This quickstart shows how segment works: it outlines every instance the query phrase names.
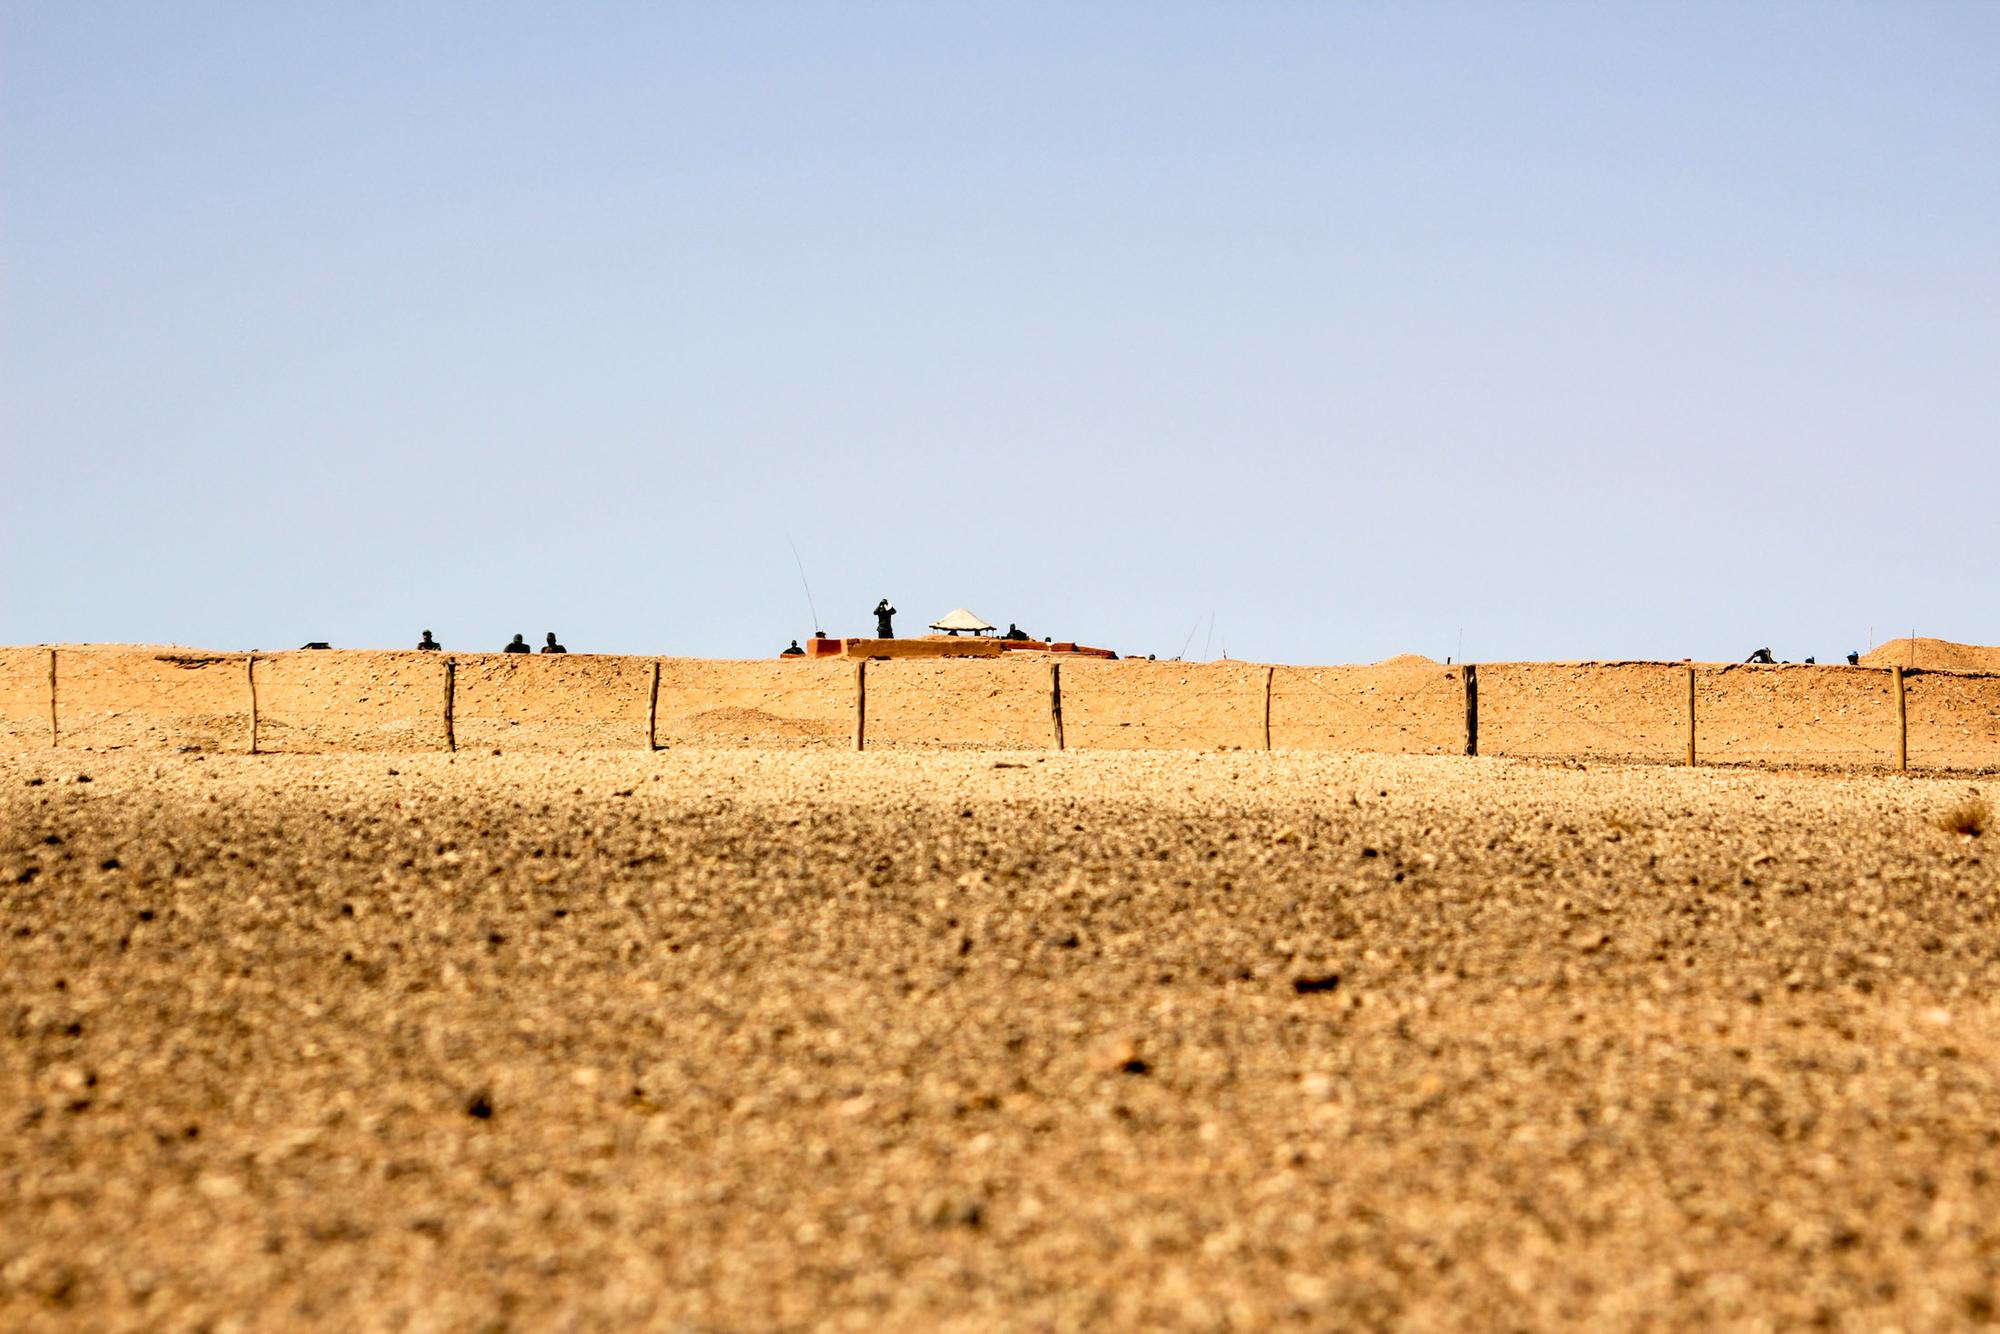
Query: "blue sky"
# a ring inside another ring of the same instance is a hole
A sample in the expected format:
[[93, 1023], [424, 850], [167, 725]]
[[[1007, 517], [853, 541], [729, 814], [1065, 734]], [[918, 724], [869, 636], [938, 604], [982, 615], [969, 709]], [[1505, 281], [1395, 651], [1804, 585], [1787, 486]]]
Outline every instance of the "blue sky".
[[2000, 4], [1719, 4], [117, 4], [0, 2], [0, 641], [166, 641], [218, 647], [401, 646], [425, 626], [463, 650], [556, 629], [572, 649], [757, 657], [812, 628], [789, 535], [829, 632], [861, 632], [884, 594], [912, 628], [953, 607], [1126, 651], [1327, 663], [1415, 651], [1472, 658], [1834, 656], [1907, 631], [2000, 643], [2000, 78]]

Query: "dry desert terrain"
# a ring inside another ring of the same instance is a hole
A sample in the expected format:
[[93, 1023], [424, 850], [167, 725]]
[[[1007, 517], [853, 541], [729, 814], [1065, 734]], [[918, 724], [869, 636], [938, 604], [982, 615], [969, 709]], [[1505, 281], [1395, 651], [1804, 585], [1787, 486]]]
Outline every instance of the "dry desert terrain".
[[12, 1329], [801, 1329], [1978, 1326], [2000, 1311], [2000, 868], [1979, 816], [1994, 781], [1332, 753], [675, 749], [659, 752], [288, 755], [34, 751], [0, 755], [0, 1124], [0, 1325]]

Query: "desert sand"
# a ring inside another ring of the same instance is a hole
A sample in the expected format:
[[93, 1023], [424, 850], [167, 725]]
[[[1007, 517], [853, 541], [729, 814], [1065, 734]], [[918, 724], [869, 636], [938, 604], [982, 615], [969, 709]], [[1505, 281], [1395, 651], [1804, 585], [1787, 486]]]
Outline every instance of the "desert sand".
[[1860, 658], [1862, 665], [1873, 667], [1897, 666], [1942, 671], [1991, 673], [2000, 671], [2000, 647], [1964, 644], [1932, 638], [1917, 637], [1892, 640], [1879, 645]]
[[18, 1329], [836, 1329], [1845, 1326], [1932, 1329], [1992, 1321], [2000, 1289], [2000, 1025], [1996, 906], [1991, 780], [1700, 770], [1481, 758], [1300, 753], [784, 750], [680, 745], [663, 752], [264, 755], [51, 749], [0, 754], [0, 1006], [0, 1326]]

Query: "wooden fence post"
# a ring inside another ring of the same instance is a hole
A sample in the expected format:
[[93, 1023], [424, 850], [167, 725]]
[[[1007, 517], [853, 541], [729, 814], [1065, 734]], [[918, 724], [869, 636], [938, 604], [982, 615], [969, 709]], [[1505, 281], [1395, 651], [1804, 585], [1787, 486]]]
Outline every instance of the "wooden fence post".
[[857, 752], [865, 751], [866, 715], [866, 673], [867, 659], [856, 660], [854, 678], [854, 747]]
[[1897, 731], [1897, 762], [1899, 771], [1908, 772], [1908, 727], [1904, 667], [1897, 665], [1891, 668], [1895, 696]]
[[1062, 708], [1060, 677], [1060, 662], [1050, 661], [1050, 711], [1053, 747], [1059, 751], [1064, 750], [1066, 744]]
[[1696, 669], [1691, 663], [1687, 669], [1687, 722], [1686, 745], [1686, 765], [1693, 768], [1696, 764]]
[[1478, 753], [1478, 688], [1476, 665], [1466, 663], [1463, 667], [1464, 710], [1464, 755], [1475, 757]]
[[647, 730], [647, 745], [649, 752], [657, 751], [657, 710], [661, 671], [660, 661], [655, 660], [652, 664], [649, 698]]
[[456, 752], [454, 718], [455, 696], [455, 658], [447, 657], [444, 662], [443, 701], [443, 717], [445, 741], [449, 751]]
[[50, 648], [48, 667], [50, 744], [53, 749], [59, 746], [59, 737], [57, 690], [57, 650]]
[[1264, 684], [1262, 728], [1263, 749], [1268, 752], [1272, 750], [1271, 724], [1273, 683], [1275, 667], [1267, 666]]
[[254, 670], [256, 658], [254, 652], [246, 658], [246, 680], [249, 696], [249, 754], [254, 755], [259, 753], [258, 723], [258, 701]]

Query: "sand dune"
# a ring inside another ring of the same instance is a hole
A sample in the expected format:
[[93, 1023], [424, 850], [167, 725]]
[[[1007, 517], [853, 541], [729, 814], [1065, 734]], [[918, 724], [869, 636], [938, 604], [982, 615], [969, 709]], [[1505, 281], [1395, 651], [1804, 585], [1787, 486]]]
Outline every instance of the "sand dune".
[[1910, 638], [1905, 637], [1885, 642], [1861, 657], [1861, 664], [1872, 667], [1902, 666], [1933, 670], [1971, 672], [2000, 672], [2000, 646], [1979, 646], [1926, 637]]

